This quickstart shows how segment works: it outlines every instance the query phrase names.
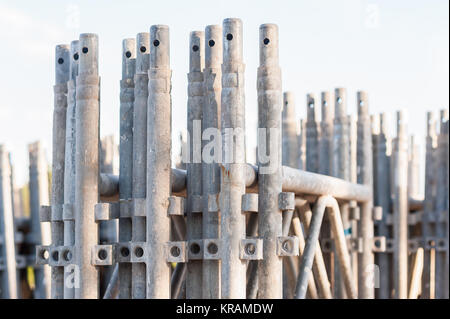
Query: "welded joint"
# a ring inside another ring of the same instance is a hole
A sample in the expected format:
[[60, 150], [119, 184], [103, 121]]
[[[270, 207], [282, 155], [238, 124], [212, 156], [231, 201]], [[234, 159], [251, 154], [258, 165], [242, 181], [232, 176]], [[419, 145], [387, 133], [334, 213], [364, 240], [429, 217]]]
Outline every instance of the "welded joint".
[[189, 212], [194, 213], [202, 213], [203, 209], [203, 199], [202, 195], [189, 195], [189, 199], [188, 202], [190, 206], [189, 208]]
[[115, 251], [116, 249], [116, 254], [115, 256], [116, 262], [121, 263], [130, 262], [131, 260], [131, 254], [130, 243], [128, 242], [124, 242], [115, 244], [116, 246]]
[[115, 262], [115, 245], [94, 245], [91, 250], [91, 264], [94, 266], [106, 266], [113, 265]]
[[242, 195], [242, 199], [241, 208], [243, 212], [247, 212], [256, 213], [258, 212], [258, 194], [256, 193], [247, 193]]
[[277, 237], [277, 255], [282, 257], [287, 256], [298, 256], [299, 254], [299, 238], [295, 236], [279, 236], [281, 237]]
[[166, 243], [167, 261], [168, 262], [180, 263], [184, 263], [188, 261], [186, 250], [186, 241], [171, 241]]
[[278, 196], [278, 208], [282, 211], [293, 211], [295, 208], [295, 193], [291, 192], [280, 192]]
[[208, 194], [207, 203], [208, 206], [207, 207], [209, 213], [215, 213], [219, 211], [219, 206], [220, 208], [219, 201], [219, 194]]
[[39, 221], [42, 222], [51, 222], [51, 206], [40, 206], [39, 213]]
[[97, 203], [95, 206], [94, 210], [95, 214], [95, 220], [96, 222], [107, 221], [119, 218], [120, 214], [120, 208], [119, 203]]
[[359, 237], [355, 238], [346, 238], [347, 242], [347, 246], [349, 251], [352, 252], [362, 253], [363, 251], [363, 239], [362, 237]]
[[47, 264], [53, 267], [58, 267], [65, 266], [69, 265], [73, 263], [74, 255], [74, 246], [48, 246], [40, 245], [36, 247], [36, 265], [43, 265]]
[[374, 206], [372, 210], [372, 217], [374, 221], [378, 221], [382, 220], [383, 216], [383, 211], [382, 206]]
[[176, 196], [170, 196], [169, 198], [168, 215], [171, 216], [184, 216], [185, 212], [185, 198]]
[[146, 242], [130, 242], [130, 251], [131, 253], [130, 262], [135, 263], [143, 263], [146, 261], [147, 251], [147, 247]]
[[375, 252], [379, 253], [387, 251], [386, 250], [386, 238], [383, 236], [376, 236], [372, 238], [372, 251]]
[[119, 206], [120, 214], [119, 218], [131, 218], [132, 216], [132, 211], [133, 207], [132, 206], [132, 199], [120, 199], [119, 202]]
[[187, 256], [189, 260], [199, 260], [203, 259], [203, 248], [204, 244], [202, 239], [193, 239], [188, 241], [188, 251]]
[[221, 244], [219, 239], [203, 239], [203, 259], [208, 260], [220, 260], [221, 258], [220, 251], [221, 253]]
[[240, 242], [240, 259], [247, 260], [261, 260], [263, 257], [263, 240], [258, 238], [248, 238], [246, 239], [242, 239]]
[[54, 222], [63, 222], [63, 209], [64, 205], [62, 204], [55, 204], [51, 205], [59, 209], [51, 209], [51, 221]]
[[360, 220], [360, 207], [358, 206], [350, 206], [349, 209], [349, 216], [350, 220], [354, 220], [356, 221]]
[[146, 217], [146, 198], [133, 198], [132, 200], [132, 204], [133, 216], [138, 217]]
[[63, 204], [63, 220], [66, 221], [74, 221], [74, 208], [73, 204], [67, 203], [65, 204]]
[[395, 240], [391, 238], [390, 239], [386, 239], [385, 242], [386, 247], [385, 252], [388, 253], [393, 253], [394, 251]]

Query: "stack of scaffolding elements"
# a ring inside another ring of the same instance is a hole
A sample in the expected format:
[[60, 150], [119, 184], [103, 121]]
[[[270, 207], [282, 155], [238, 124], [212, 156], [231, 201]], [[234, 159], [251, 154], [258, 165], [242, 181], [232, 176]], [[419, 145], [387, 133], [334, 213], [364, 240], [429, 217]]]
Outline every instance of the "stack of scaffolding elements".
[[[313, 93], [306, 96], [306, 119], [298, 120], [295, 115], [295, 100], [292, 92], [283, 92], [278, 50], [278, 27], [273, 24], [260, 25], [259, 34], [257, 166], [246, 163], [243, 26], [240, 19], [225, 19], [222, 26], [214, 25], [190, 33], [186, 139], [182, 139], [182, 162], [172, 169], [171, 83], [169, 27], [162, 25], [153, 25], [148, 33], [138, 33], [136, 39], [124, 39], [122, 45], [122, 78], [120, 84], [120, 119], [119, 172], [114, 170], [108, 150], [115, 152], [111, 142], [99, 140], [100, 82], [98, 71], [98, 37], [94, 34], [83, 34], [69, 45], [57, 45], [55, 60], [56, 65], [51, 198], [51, 205], [46, 207], [44, 184], [33, 179], [43, 174], [38, 155], [30, 155], [30, 193], [34, 193], [30, 229], [36, 229], [36, 201], [42, 206], [40, 212], [41, 228], [31, 231], [30, 244], [37, 245], [35, 274], [50, 280], [39, 289], [51, 298], [189, 298], [325, 298], [448, 298], [448, 239], [449, 219], [448, 192], [448, 113], [441, 111], [439, 129], [429, 113], [426, 143], [425, 197], [420, 199], [418, 150], [414, 139], [408, 135], [406, 114], [398, 111], [395, 138], [390, 139], [388, 114], [370, 115], [368, 93], [361, 91], [356, 96], [357, 115], [348, 114], [346, 89], [339, 88], [333, 93], [322, 91], [319, 102]], [[10, 165], [6, 151], [0, 147], [0, 245], [2, 297], [17, 298], [17, 244], [14, 240]]]

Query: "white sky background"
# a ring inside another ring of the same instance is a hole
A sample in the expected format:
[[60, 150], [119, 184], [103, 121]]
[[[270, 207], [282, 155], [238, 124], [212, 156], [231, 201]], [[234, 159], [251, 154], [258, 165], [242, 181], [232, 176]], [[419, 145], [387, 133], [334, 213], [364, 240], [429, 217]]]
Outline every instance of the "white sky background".
[[218, 1], [207, 0], [173, 1], [49, 1], [0, 1], [0, 140], [12, 153], [17, 185], [28, 181], [28, 157], [27, 144], [41, 139], [47, 151], [47, 157], [51, 161], [51, 147], [54, 71], [54, 45], [77, 39], [80, 33], [90, 32], [99, 34], [101, 89], [101, 136], [115, 134], [117, 143], [119, 132], [119, 82], [121, 75], [121, 43], [123, 38], [134, 37], [139, 32], [148, 32], [152, 24], [166, 24], [170, 27], [173, 108], [173, 155], [179, 152], [178, 134], [186, 125], [188, 54], [188, 37], [191, 30], [203, 30], [207, 24], [221, 24], [225, 17], [240, 17], [244, 25], [244, 57], [246, 65], [246, 108], [247, 142], [251, 150], [256, 144], [257, 106], [256, 78], [258, 59], [258, 30], [260, 23], [278, 23], [280, 35], [280, 64], [282, 69], [283, 89], [293, 91], [296, 96], [298, 118], [305, 116], [307, 93], [312, 92], [319, 96], [321, 91], [345, 86], [348, 91], [348, 112], [356, 112], [356, 90], [368, 90], [371, 113], [391, 111], [391, 129], [394, 133], [395, 110], [403, 108], [408, 110], [410, 131], [420, 143], [422, 176], [426, 119], [426, 110], [436, 111], [449, 106], [449, 2], [445, 0], [389, 0], [252, 1], [236, 0]]

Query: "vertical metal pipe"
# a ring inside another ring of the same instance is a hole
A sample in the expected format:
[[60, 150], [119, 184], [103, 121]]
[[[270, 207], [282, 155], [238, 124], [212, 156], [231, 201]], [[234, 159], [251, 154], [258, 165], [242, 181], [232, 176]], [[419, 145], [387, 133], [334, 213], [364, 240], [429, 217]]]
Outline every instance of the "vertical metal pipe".
[[[374, 255], [372, 250], [374, 233], [373, 214], [373, 203], [371, 199], [361, 205], [361, 216], [358, 225], [359, 236], [362, 238], [363, 250], [358, 259], [358, 289], [359, 297], [365, 299], [374, 299], [374, 283], [369, 281], [374, 277]], [[357, 183], [367, 185], [372, 189], [373, 187], [373, 166], [371, 129], [368, 102], [368, 96], [366, 92], [361, 91], [357, 93], [358, 114], [357, 129]]]
[[419, 168], [419, 146], [415, 143], [415, 139], [413, 135], [411, 135], [409, 140], [408, 157], [408, 198], [418, 198], [419, 194], [419, 177], [420, 173]]
[[[132, 185], [132, 198], [137, 199], [146, 197], [147, 175], [146, 176], [147, 162], [148, 132], [149, 128], [147, 123], [149, 108], [149, 77], [148, 73], [150, 60], [150, 53], [152, 50], [150, 46], [150, 33], [143, 32], [138, 34], [136, 40], [136, 73], [134, 77], [134, 102], [133, 125], [133, 167], [132, 172], [133, 176]], [[136, 262], [132, 264], [132, 297], [135, 299], [146, 299], [146, 264]], [[146, 217], [140, 216], [133, 216], [132, 223], [132, 242], [144, 242], [146, 239]]]
[[223, 53], [222, 76], [221, 109], [221, 119], [223, 163], [221, 173], [221, 191], [220, 195], [221, 227], [222, 261], [221, 267], [221, 297], [226, 299], [233, 298], [245, 298], [246, 292], [246, 262], [240, 259], [240, 241], [245, 238], [245, 216], [241, 210], [242, 196], [245, 192], [245, 108], [244, 77], [245, 66], [243, 62], [243, 50], [242, 23], [240, 19], [230, 18], [223, 21]]
[[436, 128], [436, 121], [432, 112], [427, 112], [427, 130], [426, 143], [425, 166], [425, 187], [424, 208], [424, 212], [422, 220], [422, 239], [424, 250], [424, 260], [422, 280], [422, 288], [421, 299], [429, 299], [435, 293], [430, 290], [435, 285], [431, 283], [431, 261], [431, 249], [429, 248], [428, 241], [434, 234], [434, 223], [432, 220], [435, 210], [436, 180], [435, 159], [434, 155], [437, 143]]
[[[202, 112], [202, 133], [208, 128], [215, 128], [220, 129], [221, 97], [221, 75], [222, 53], [222, 28], [218, 25], [210, 25], [205, 28], [205, 66], [204, 73], [204, 106]], [[203, 194], [203, 206], [202, 227], [204, 239], [214, 239], [220, 237], [219, 220], [220, 213], [209, 211], [208, 206], [208, 199], [209, 195], [217, 196], [220, 191], [220, 167], [218, 162], [208, 163], [202, 161], [202, 168]], [[202, 282], [203, 298], [210, 299], [208, 298], [216, 299], [220, 298], [220, 262], [216, 260], [203, 260], [203, 273]], [[220, 152], [220, 150], [215, 149], [215, 152]]]
[[[331, 169], [333, 134], [333, 130], [334, 108], [332, 94], [329, 92], [321, 92], [321, 121], [320, 126], [321, 132], [319, 140], [319, 168], [318, 173], [326, 175], [331, 175]], [[333, 268], [334, 264], [333, 257], [333, 253], [327, 252], [323, 252], [323, 256], [326, 269], [330, 277], [330, 283], [334, 285], [334, 273]], [[330, 239], [331, 233], [329, 222], [326, 217], [323, 221], [322, 230], [320, 234], [320, 238]]]
[[[78, 40], [71, 41], [69, 61], [70, 61], [69, 70], [70, 78], [68, 82], [67, 104], [66, 123], [65, 150], [64, 181], [64, 204], [72, 206], [75, 204], [75, 163], [76, 141], [76, 78], [78, 74], [79, 60], [80, 53]], [[64, 267], [64, 299], [74, 299], [74, 282], [69, 282], [73, 276], [73, 265]], [[75, 243], [75, 223], [74, 218], [66, 218], [63, 223], [64, 225], [64, 246], [73, 246]]]
[[[134, 89], [135, 85], [134, 78], [136, 71], [136, 41], [133, 37], [122, 40], [122, 78], [120, 82], [120, 135], [119, 154], [120, 158], [119, 167], [119, 200], [125, 201], [132, 198], [133, 164], [133, 132], [134, 100], [135, 100]], [[119, 299], [131, 299], [132, 295], [132, 272], [130, 263], [119, 263], [118, 269], [119, 283]], [[132, 238], [132, 222], [131, 218], [119, 217], [119, 242], [129, 242]]]
[[257, 86], [258, 90], [258, 134], [258, 193], [258, 236], [263, 239], [263, 259], [258, 262], [259, 290], [258, 297], [263, 299], [272, 298], [282, 298], [282, 259], [277, 254], [277, 238], [282, 236], [282, 215], [278, 203], [278, 195], [282, 190], [281, 153], [281, 116], [282, 106], [281, 83], [281, 70], [279, 66], [278, 43], [278, 27], [274, 24], [262, 24], [259, 31], [260, 64], [258, 68]]
[[283, 95], [282, 127], [282, 165], [289, 166], [294, 168], [298, 168], [298, 145], [297, 126], [295, 110], [295, 103], [294, 94], [291, 92], [284, 92]]
[[318, 107], [316, 107], [316, 100], [314, 94], [307, 94], [307, 118], [305, 126], [306, 126], [306, 170], [312, 172], [317, 173], [319, 168], [319, 142], [320, 130], [318, 122]]
[[169, 198], [171, 194], [171, 134], [172, 130], [171, 121], [171, 73], [169, 61], [170, 54], [169, 29], [166, 25], [153, 25], [150, 29], [150, 42], [151, 48], [150, 53], [148, 110], [147, 135], [147, 199], [146, 203], [147, 225], [147, 287], [147, 298], [170, 298], [170, 265], [167, 261], [165, 247], [170, 238], [170, 219], [167, 212]]
[[[187, 163], [187, 241], [202, 239], [202, 216], [200, 211], [193, 211], [193, 201], [202, 195], [202, 173], [201, 126], [203, 102], [203, 78], [204, 56], [204, 41], [205, 37], [203, 31], [194, 31], [190, 33], [189, 46], [189, 53], [190, 61], [189, 65], [188, 82], [187, 121], [187, 127], [190, 149], [189, 163]], [[193, 259], [188, 261], [187, 265], [186, 282], [186, 299], [197, 299], [202, 298], [202, 260]], [[199, 243], [194, 243], [189, 248], [195, 251]]]
[[[51, 231], [49, 223], [40, 223], [39, 214], [40, 205], [49, 205], [48, 168], [40, 142], [36, 142], [29, 145], [29, 185], [30, 207], [30, 220], [31, 224], [30, 231], [32, 238], [32, 244], [37, 245], [51, 245]], [[35, 283], [34, 298], [39, 299], [45, 299], [50, 297], [50, 290], [51, 270], [48, 265], [43, 265], [35, 267]]]
[[436, 276], [435, 278], [436, 282], [435, 286], [436, 292], [435, 296], [439, 299], [445, 299], [449, 297], [448, 284], [449, 277], [448, 260], [448, 225], [449, 206], [448, 199], [448, 159], [449, 153], [448, 116], [448, 110], [441, 110], [440, 115], [440, 130], [437, 142], [437, 158], [436, 167], [437, 173], [436, 182], [437, 186], [436, 191], [436, 210], [437, 220], [436, 235], [437, 239], [436, 256]]
[[408, 215], [407, 180], [408, 167], [407, 164], [407, 139], [406, 116], [404, 110], [397, 112], [397, 137], [393, 143], [393, 185], [394, 189], [393, 212], [394, 216], [393, 225], [394, 247], [394, 281], [395, 297], [399, 299], [407, 299], [408, 261], [408, 223], [407, 219]]
[[[353, 114], [348, 116], [349, 130], [350, 152], [350, 181], [353, 183], [357, 183], [357, 142], [358, 138], [357, 121], [357, 116]], [[347, 236], [348, 240], [358, 240], [359, 235], [358, 228], [358, 220], [351, 219], [349, 215], [350, 211], [348, 209], [348, 214], [346, 217], [346, 222], [348, 225], [348, 231]], [[351, 254], [353, 275], [354, 275], [354, 279], [357, 289], [358, 289], [358, 257], [359, 259], [357, 250], [352, 250]], [[356, 207], [358, 204], [354, 201], [350, 201], [349, 206]], [[370, 140], [372, 137], [370, 134]], [[369, 121], [370, 124], [370, 118]]]
[[304, 119], [300, 119], [300, 133], [298, 136], [298, 165], [297, 163], [298, 168], [302, 170], [306, 170], [306, 122]]
[[[379, 117], [379, 133], [374, 142], [375, 163], [374, 168], [374, 204], [382, 208], [383, 213], [382, 218], [378, 223], [378, 236], [383, 236], [388, 239], [392, 238], [391, 228], [387, 223], [388, 216], [391, 216], [391, 174], [390, 139], [388, 131], [389, 113], [382, 113]], [[388, 252], [377, 254], [377, 262], [380, 272], [380, 285], [377, 291], [379, 299], [386, 299], [390, 298], [392, 285], [391, 279], [392, 267], [392, 254]]]
[[326, 175], [330, 175], [331, 171], [330, 169], [331, 165], [331, 151], [333, 131], [333, 127], [334, 109], [332, 104], [332, 100], [331, 96], [329, 92], [321, 92], [321, 121], [320, 125], [321, 131], [319, 142], [319, 166], [318, 173]]
[[[52, 246], [60, 246], [64, 245], [63, 205], [64, 203], [64, 172], [65, 150], [66, 124], [67, 100], [67, 83], [70, 77], [70, 46], [65, 45], [57, 45], [55, 51], [55, 74], [54, 97], [53, 128], [52, 165], [51, 202], [51, 216], [52, 220], [51, 225]], [[51, 273], [51, 299], [62, 299], [64, 294], [64, 267], [52, 267]]]
[[[350, 180], [350, 152], [349, 127], [347, 113], [347, 101], [346, 90], [343, 88], [337, 88], [335, 91], [335, 116], [333, 126], [332, 152], [331, 153], [332, 160], [331, 165], [331, 175], [346, 180]], [[337, 259], [333, 257], [334, 261], [334, 280], [333, 291], [336, 298], [344, 298], [344, 291], [341, 282]], [[341, 204], [340, 211], [343, 221], [344, 229], [349, 229], [348, 220], [348, 203]]]
[[77, 78], [76, 107], [76, 144], [75, 167], [76, 173], [75, 196], [75, 255], [76, 265], [79, 271], [79, 287], [75, 286], [75, 298], [82, 298], [97, 299], [99, 295], [99, 280], [98, 269], [91, 264], [91, 248], [98, 243], [98, 228], [94, 218], [94, 206], [98, 203], [99, 197], [98, 187], [99, 173], [99, 90], [98, 61], [98, 35], [85, 33], [80, 35], [79, 44], [81, 51], [79, 61], [79, 74]]
[[8, 153], [3, 145], [0, 145], [0, 239], [1, 243], [0, 248], [0, 258], [2, 258], [4, 268], [0, 273], [0, 298], [7, 299], [14, 299], [18, 298], [17, 293], [16, 253], [16, 250], [14, 240], [14, 222], [11, 192], [11, 174], [8, 156]]

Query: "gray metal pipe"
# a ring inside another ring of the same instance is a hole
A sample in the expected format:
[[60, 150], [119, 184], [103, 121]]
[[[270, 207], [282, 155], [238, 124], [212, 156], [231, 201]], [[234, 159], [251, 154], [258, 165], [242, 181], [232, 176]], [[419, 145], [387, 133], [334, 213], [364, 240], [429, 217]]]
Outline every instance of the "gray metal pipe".
[[395, 297], [399, 299], [407, 299], [408, 261], [408, 221], [407, 174], [408, 170], [407, 163], [407, 141], [406, 118], [404, 111], [399, 111], [397, 114], [397, 137], [393, 142], [393, 181], [394, 201], [393, 206], [394, 222], [393, 226], [394, 250], [394, 281]]
[[279, 66], [278, 43], [278, 27], [274, 24], [262, 24], [259, 29], [259, 49], [260, 63], [258, 70], [257, 86], [258, 90], [258, 173], [259, 192], [258, 201], [258, 236], [263, 239], [263, 258], [258, 263], [258, 281], [259, 287], [258, 298], [267, 299], [282, 298], [283, 293], [282, 278], [282, 259], [277, 253], [277, 239], [282, 236], [282, 214], [278, 204], [278, 196], [282, 189], [281, 152], [281, 117], [282, 103], [281, 80], [281, 70]]
[[296, 290], [296, 299], [305, 299], [308, 282], [308, 278], [311, 271], [321, 224], [326, 210], [329, 215], [330, 223], [333, 235], [334, 235], [340, 270], [348, 298], [354, 299], [357, 298], [356, 289], [353, 280], [350, 257], [347, 246], [338, 204], [334, 198], [328, 195], [324, 195], [318, 199], [313, 209], [313, 214], [304, 252], [302, 258]]
[[[150, 34], [146, 32], [137, 33], [136, 42], [136, 73], [134, 77], [135, 88], [134, 93], [133, 132], [133, 164], [132, 197], [135, 199], [146, 197], [147, 175], [146, 176], [147, 162], [147, 156], [148, 120], [149, 78], [148, 74], [150, 59], [150, 53], [152, 50], [150, 44]], [[132, 295], [133, 299], [146, 299], [146, 264], [136, 262], [132, 264]], [[132, 242], [142, 242], [146, 241], [146, 217], [140, 216], [132, 216]]]
[[79, 44], [81, 49], [79, 67], [79, 74], [77, 78], [76, 107], [76, 144], [75, 167], [76, 172], [75, 201], [75, 263], [79, 271], [79, 281], [75, 288], [75, 299], [97, 299], [99, 295], [99, 276], [97, 267], [93, 266], [91, 262], [91, 250], [93, 246], [98, 244], [98, 226], [94, 219], [94, 206], [99, 202], [99, 194], [98, 190], [99, 180], [99, 89], [98, 62], [98, 35], [85, 33], [80, 35]]
[[318, 116], [318, 109], [315, 102], [315, 94], [307, 94], [307, 118], [305, 126], [306, 128], [306, 170], [312, 172], [317, 173], [319, 168], [319, 144], [320, 128], [317, 120]]
[[153, 25], [150, 29], [150, 45], [149, 92], [148, 104], [147, 141], [147, 199], [146, 203], [147, 225], [147, 264], [147, 298], [170, 298], [170, 265], [167, 261], [165, 248], [170, 239], [170, 219], [167, 212], [168, 200], [171, 195], [171, 96], [171, 73], [169, 61], [170, 54], [169, 27], [162, 25]]
[[18, 299], [17, 288], [16, 257], [16, 249], [14, 241], [14, 222], [12, 201], [11, 192], [11, 174], [9, 162], [8, 153], [3, 145], [0, 145], [0, 242], [0, 257], [3, 260], [4, 268], [0, 273], [0, 283], [1, 285], [0, 298], [7, 299]]
[[[202, 113], [202, 132], [209, 128], [215, 128], [220, 129], [221, 99], [221, 75], [222, 53], [222, 28], [218, 25], [210, 25], [205, 28], [205, 68], [203, 72], [204, 78], [204, 92], [205, 96]], [[203, 239], [214, 239], [219, 238], [219, 219], [220, 213], [208, 210], [208, 199], [210, 195], [217, 196], [220, 191], [220, 167], [218, 162], [208, 163], [202, 161], [203, 203], [202, 227], [203, 235]], [[216, 299], [220, 298], [220, 262], [217, 260], [209, 260], [203, 259], [203, 268], [202, 287], [203, 293], [202, 297], [206, 299]], [[252, 169], [250, 173], [255, 173]], [[216, 153], [220, 150], [214, 150]]]
[[[189, 245], [188, 249], [195, 253], [199, 244], [195, 242], [191, 244], [192, 240], [202, 240], [202, 212], [193, 210], [193, 201], [202, 195], [202, 156], [201, 143], [198, 138], [201, 133], [201, 123], [204, 97], [203, 82], [203, 70], [205, 61], [204, 52], [204, 47], [205, 37], [203, 31], [194, 31], [190, 33], [189, 44], [189, 53], [190, 61], [189, 65], [188, 82], [187, 117], [188, 144], [190, 145], [189, 152], [189, 157], [190, 161], [186, 164], [187, 172], [187, 238]], [[192, 259], [187, 262], [186, 285], [186, 299], [197, 299], [202, 298], [202, 259]]]
[[[133, 168], [133, 128], [134, 106], [134, 78], [136, 71], [136, 40], [132, 38], [122, 40], [122, 78], [120, 82], [120, 125], [119, 164], [119, 200], [129, 200], [132, 196]], [[131, 299], [132, 295], [132, 272], [130, 263], [118, 263], [119, 291], [119, 299]], [[132, 218], [121, 217], [119, 220], [119, 228], [118, 232], [119, 242], [129, 242], [132, 238]]]
[[[70, 78], [70, 46], [65, 45], [57, 45], [55, 51], [55, 75], [54, 100], [52, 145], [52, 166], [51, 199], [51, 228], [52, 246], [60, 246], [64, 245], [63, 206], [64, 202], [64, 179], [66, 124], [67, 100], [67, 95], [68, 91], [67, 84]], [[52, 299], [62, 299], [64, 295], [64, 267], [51, 267], [51, 295]]]
[[[332, 299], [332, 294], [330, 284], [327, 273], [319, 241], [316, 241], [316, 248], [312, 268], [317, 287], [318, 292], [320, 297], [326, 299]], [[312, 212], [309, 204], [305, 204], [299, 208], [298, 212], [306, 233], [309, 234], [312, 216]]]
[[295, 105], [294, 94], [291, 92], [284, 92], [283, 95], [282, 127], [282, 165], [289, 166], [294, 168], [298, 168], [298, 147], [297, 124], [295, 110]]
[[245, 216], [241, 210], [242, 196], [245, 192], [245, 109], [244, 74], [245, 66], [243, 62], [243, 53], [242, 20], [233, 18], [223, 20], [223, 53], [222, 76], [221, 109], [222, 149], [223, 154], [222, 159], [225, 163], [221, 168], [221, 190], [220, 197], [222, 254], [221, 265], [221, 297], [226, 299], [233, 298], [245, 298], [246, 290], [246, 262], [240, 259], [240, 241], [245, 238]]
[[[48, 206], [49, 202], [48, 167], [47, 163], [44, 157], [44, 153], [40, 142], [36, 142], [29, 145], [29, 185], [30, 207], [30, 219], [31, 223], [30, 231], [32, 238], [31, 243], [35, 245], [51, 245], [51, 231], [49, 223], [40, 223], [39, 215], [40, 205]], [[51, 268], [47, 265], [35, 266], [35, 280], [34, 299], [46, 299], [50, 297]]]
[[[66, 123], [65, 150], [64, 181], [64, 204], [73, 206], [75, 203], [75, 163], [76, 141], [76, 78], [78, 74], [79, 58], [80, 52], [78, 39], [71, 42], [69, 59], [70, 63], [69, 69], [70, 77], [68, 84], [67, 104]], [[74, 283], [70, 281], [74, 276], [74, 272], [73, 265], [64, 267], [64, 299], [74, 299]], [[64, 228], [64, 246], [73, 246], [75, 243], [75, 222], [72, 215], [71, 218], [67, 217], [63, 220]]]
[[[358, 231], [363, 242], [363, 249], [362, 253], [358, 255], [358, 270], [354, 269], [354, 271], [358, 271], [358, 289], [359, 297], [365, 299], [375, 299], [374, 283], [368, 280], [373, 280], [375, 269], [370, 268], [374, 267], [373, 240], [374, 235], [373, 210], [373, 202], [370, 200], [365, 202], [361, 206], [361, 216], [358, 225]], [[360, 91], [357, 95], [358, 111], [357, 132], [357, 183], [373, 188], [372, 140], [368, 102], [368, 97], [366, 92]]]

